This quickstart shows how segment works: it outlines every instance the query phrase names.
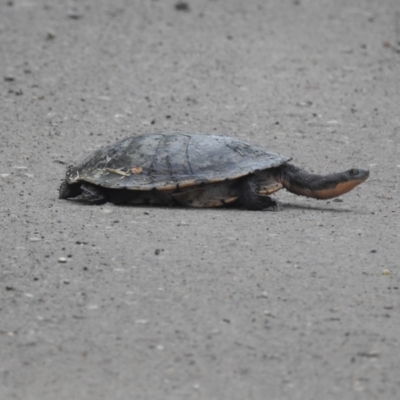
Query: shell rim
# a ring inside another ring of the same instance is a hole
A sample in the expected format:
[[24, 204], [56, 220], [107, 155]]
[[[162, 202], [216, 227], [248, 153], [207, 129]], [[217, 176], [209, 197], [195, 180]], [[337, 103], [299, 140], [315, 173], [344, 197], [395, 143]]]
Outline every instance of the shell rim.
[[287, 160], [277, 163], [265, 168], [259, 169], [260, 168], [251, 169], [241, 174], [237, 174], [216, 179], [196, 178], [186, 180], [166, 181], [168, 180], [151, 183], [146, 183], [134, 186], [126, 186], [122, 183], [124, 177], [122, 176], [120, 185], [114, 183], [109, 185], [104, 182], [99, 183], [99, 180], [86, 176], [79, 176], [79, 172], [77, 177], [73, 179], [69, 178], [67, 170], [66, 182], [69, 184], [76, 184], [82, 182], [87, 182], [102, 187], [110, 189], [120, 189], [140, 191], [148, 191], [152, 190], [167, 191], [179, 189], [185, 189], [199, 186], [207, 184], [212, 184], [235, 180], [254, 173], [264, 171], [272, 168], [276, 168], [286, 164], [293, 159], [287, 156]]

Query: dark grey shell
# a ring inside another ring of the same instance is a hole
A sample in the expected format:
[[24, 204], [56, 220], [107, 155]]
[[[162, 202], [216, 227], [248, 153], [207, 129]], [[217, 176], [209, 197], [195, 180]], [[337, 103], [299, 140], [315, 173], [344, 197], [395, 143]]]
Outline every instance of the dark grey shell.
[[66, 182], [72, 184], [84, 181], [103, 187], [117, 189], [142, 190], [169, 190], [199, 185], [203, 183], [212, 183], [239, 178], [259, 170], [277, 167], [290, 161], [289, 157], [270, 152], [231, 137], [224, 136], [177, 133], [173, 132], [130, 137], [98, 150], [87, 158], [81, 164], [67, 168]]

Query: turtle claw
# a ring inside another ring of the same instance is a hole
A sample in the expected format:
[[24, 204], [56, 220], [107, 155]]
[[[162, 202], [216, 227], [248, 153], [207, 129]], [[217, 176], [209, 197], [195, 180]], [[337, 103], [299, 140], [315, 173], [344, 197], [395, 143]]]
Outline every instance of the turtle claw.
[[282, 203], [276, 202], [278, 201], [271, 200], [271, 204], [261, 210], [264, 211], [270, 211], [274, 212], [281, 211], [283, 208], [281, 204]]

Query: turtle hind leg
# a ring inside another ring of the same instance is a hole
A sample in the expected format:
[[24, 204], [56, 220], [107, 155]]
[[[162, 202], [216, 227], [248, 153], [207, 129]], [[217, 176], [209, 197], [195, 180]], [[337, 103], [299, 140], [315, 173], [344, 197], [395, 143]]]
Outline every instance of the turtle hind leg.
[[73, 198], [80, 195], [82, 191], [81, 192], [80, 184], [69, 184], [65, 179], [61, 184], [59, 188], [59, 199], [64, 199]]
[[101, 188], [97, 186], [87, 183], [82, 183], [80, 186], [81, 193], [73, 199], [77, 201], [82, 201], [90, 204], [97, 205], [103, 204], [107, 202], [107, 198], [104, 190]]
[[[240, 190], [240, 200], [244, 208], [250, 210], [263, 210], [276, 211], [280, 210], [279, 203], [273, 200], [267, 195], [260, 194], [260, 183], [254, 176], [250, 176], [245, 178], [241, 183]], [[261, 192], [268, 192], [265, 187]], [[277, 190], [271, 190], [272, 193]]]

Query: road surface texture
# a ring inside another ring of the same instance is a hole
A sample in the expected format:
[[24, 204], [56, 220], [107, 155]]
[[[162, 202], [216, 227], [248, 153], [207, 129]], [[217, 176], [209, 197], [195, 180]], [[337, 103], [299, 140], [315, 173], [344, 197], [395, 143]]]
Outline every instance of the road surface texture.
[[[400, 224], [400, 3], [396, 0], [367, 1], [289, 0], [275, 1], [195, 0], [108, 0], [4, 0], [0, 6], [0, 253], [0, 399], [46, 400], [59, 399], [181, 399], [230, 400], [397, 399], [400, 392]], [[69, 164], [76, 163], [92, 151], [127, 136], [171, 130], [227, 134], [294, 158], [294, 163], [314, 173], [329, 173], [356, 167], [371, 169], [369, 180], [338, 200], [316, 201], [281, 191], [274, 196], [284, 206], [281, 212], [254, 212], [237, 209], [186, 209], [157, 207], [91, 206], [58, 199], [58, 188]]]

